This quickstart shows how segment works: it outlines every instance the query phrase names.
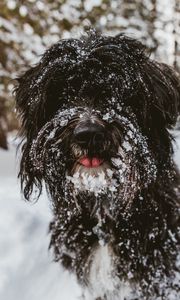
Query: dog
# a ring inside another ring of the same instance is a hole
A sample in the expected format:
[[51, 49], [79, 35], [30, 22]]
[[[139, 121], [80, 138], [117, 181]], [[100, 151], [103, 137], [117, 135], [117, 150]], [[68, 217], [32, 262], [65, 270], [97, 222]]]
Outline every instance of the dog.
[[146, 47], [138, 41], [120, 33], [116, 36], [104, 36], [93, 31], [79, 39], [67, 39], [61, 40], [46, 51], [38, 64], [30, 68], [18, 78], [15, 92], [17, 108], [22, 121], [21, 135], [24, 141], [21, 148], [22, 154], [19, 175], [21, 179], [22, 191], [26, 200], [40, 196], [44, 183], [51, 199], [54, 218], [50, 225], [51, 240], [50, 247], [54, 253], [54, 259], [76, 275], [83, 289], [82, 299], [101, 300], [147, 299], [151, 300], [164, 299], [179, 299], [179, 283], [176, 276], [179, 271], [177, 261], [179, 246], [180, 207], [179, 184], [179, 173], [173, 160], [172, 131], [180, 111], [180, 82], [178, 74], [169, 66], [152, 60], [147, 53]]

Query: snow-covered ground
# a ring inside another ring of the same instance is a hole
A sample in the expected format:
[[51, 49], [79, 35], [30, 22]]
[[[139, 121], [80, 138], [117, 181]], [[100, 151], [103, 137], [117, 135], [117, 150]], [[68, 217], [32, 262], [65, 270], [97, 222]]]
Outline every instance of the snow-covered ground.
[[[0, 300], [12, 300], [16, 299], [23, 300], [77, 300], [80, 295], [80, 290], [74, 278], [72, 277], [57, 264], [52, 261], [52, 257], [48, 251], [49, 238], [48, 231], [48, 224], [52, 217], [49, 202], [44, 194], [37, 203], [32, 205], [23, 201], [20, 192], [20, 187], [16, 175], [16, 169], [18, 164], [15, 158], [16, 154], [15, 146], [11, 145], [9, 151], [0, 150]], [[176, 152], [175, 159], [180, 167], [180, 134], [177, 138]]]

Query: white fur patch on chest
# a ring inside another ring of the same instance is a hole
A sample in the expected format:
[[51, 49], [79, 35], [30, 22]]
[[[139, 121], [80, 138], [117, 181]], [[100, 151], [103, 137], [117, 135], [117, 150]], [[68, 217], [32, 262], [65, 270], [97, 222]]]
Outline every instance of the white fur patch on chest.
[[127, 295], [129, 295], [130, 289], [130, 285], [126, 282], [121, 282], [116, 274], [115, 261], [116, 259], [110, 246], [108, 245], [99, 245], [94, 251], [91, 257], [91, 261], [88, 281], [89, 279], [88, 289], [85, 293], [85, 300], [92, 300], [100, 298], [110, 300], [124, 300]]

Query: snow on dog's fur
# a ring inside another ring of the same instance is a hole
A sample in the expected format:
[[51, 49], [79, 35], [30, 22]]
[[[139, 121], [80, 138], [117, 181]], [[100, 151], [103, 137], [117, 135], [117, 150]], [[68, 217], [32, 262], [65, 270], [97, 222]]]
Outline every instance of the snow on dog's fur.
[[179, 282], [174, 278], [179, 269], [176, 263], [179, 246], [179, 211], [180, 207], [179, 190], [179, 175], [172, 159], [172, 137], [170, 131], [176, 123], [180, 105], [180, 82], [177, 74], [170, 67], [152, 60], [146, 55], [145, 48], [142, 44], [121, 34], [115, 37], [102, 36], [92, 32], [89, 36], [78, 39], [61, 40], [45, 52], [40, 62], [19, 78], [16, 93], [17, 108], [22, 118], [22, 134], [25, 138], [22, 148], [22, 156], [19, 177], [20, 175], [24, 197], [29, 200], [35, 188], [41, 194], [43, 181], [45, 184], [53, 204], [54, 219], [50, 225], [51, 239], [50, 247], [54, 249], [55, 260], [60, 262], [68, 269], [75, 273], [84, 290], [84, 299], [121, 299], [169, 299], [169, 295], [179, 300]]

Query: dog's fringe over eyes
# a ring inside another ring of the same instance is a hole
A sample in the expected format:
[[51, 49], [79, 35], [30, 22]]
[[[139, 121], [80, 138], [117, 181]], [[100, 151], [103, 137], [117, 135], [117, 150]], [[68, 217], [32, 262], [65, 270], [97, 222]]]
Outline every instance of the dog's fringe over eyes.
[[[179, 173], [172, 159], [173, 154], [171, 130], [176, 123], [180, 108], [180, 80], [178, 75], [171, 67], [150, 59], [141, 43], [122, 34], [112, 37], [92, 33], [79, 39], [61, 40], [45, 52], [38, 64], [31, 68], [20, 77], [15, 91], [17, 107], [22, 121], [21, 134], [23, 138], [22, 155], [19, 174], [25, 199], [30, 200], [35, 187], [40, 196], [44, 182], [52, 202], [54, 219], [50, 225], [51, 238], [50, 247], [54, 249], [55, 260], [60, 262], [67, 268], [75, 273], [86, 291], [91, 290], [91, 300], [142, 299], [154, 300], [161, 299], [179, 299], [179, 282], [175, 279], [178, 271], [177, 258], [179, 248], [179, 214], [180, 208], [179, 185]], [[98, 259], [98, 253], [106, 253], [109, 257], [110, 266], [107, 273], [111, 283], [109, 287], [104, 280], [100, 281], [100, 271], [103, 264]], [[121, 286], [127, 286], [131, 294], [120, 297]], [[96, 287], [96, 282], [100, 282], [100, 288]], [[93, 265], [98, 261], [99, 266]]]

